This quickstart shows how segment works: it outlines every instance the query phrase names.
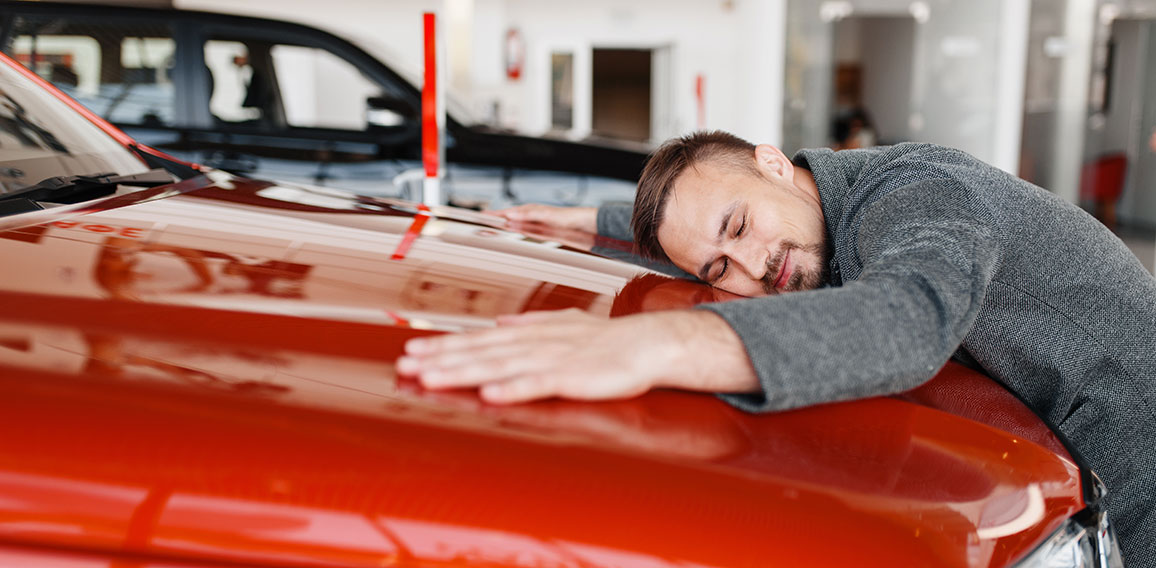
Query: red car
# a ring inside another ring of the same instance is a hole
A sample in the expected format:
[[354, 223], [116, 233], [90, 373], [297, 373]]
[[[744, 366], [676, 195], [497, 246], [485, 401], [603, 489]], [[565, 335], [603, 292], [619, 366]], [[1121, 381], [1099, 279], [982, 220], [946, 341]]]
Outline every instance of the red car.
[[593, 403], [553, 401], [506, 407], [486, 406], [470, 391], [430, 393], [393, 370], [403, 342], [414, 336], [490, 326], [497, 314], [570, 307], [613, 316], [718, 299], [708, 286], [668, 278], [546, 238], [517, 233], [480, 214], [247, 179], [173, 160], [128, 138], [15, 63], [0, 55], [0, 378], [0, 566], [256, 566], [697, 567], [768, 566], [1111, 566], [1119, 560], [1094, 477], [1043, 422], [1002, 387], [978, 373], [950, 363], [930, 384], [906, 394], [768, 415], [746, 415], [707, 395], [660, 390], [628, 401]]

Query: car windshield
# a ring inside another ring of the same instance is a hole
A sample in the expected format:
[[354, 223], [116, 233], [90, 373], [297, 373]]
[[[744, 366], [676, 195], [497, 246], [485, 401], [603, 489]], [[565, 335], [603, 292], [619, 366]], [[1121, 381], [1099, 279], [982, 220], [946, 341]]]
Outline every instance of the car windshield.
[[18, 191], [50, 177], [106, 172], [124, 175], [144, 172], [150, 169], [140, 158], [63, 102], [7, 64], [0, 63], [0, 194]]

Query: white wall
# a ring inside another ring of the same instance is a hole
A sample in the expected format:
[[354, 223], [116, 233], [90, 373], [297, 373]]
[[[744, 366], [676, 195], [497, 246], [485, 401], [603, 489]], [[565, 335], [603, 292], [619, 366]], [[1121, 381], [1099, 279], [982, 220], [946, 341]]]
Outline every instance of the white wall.
[[508, 24], [521, 30], [527, 46], [526, 76], [508, 94], [502, 105], [518, 107], [516, 127], [531, 132], [543, 132], [549, 129], [549, 55], [554, 50], [574, 52], [576, 97], [575, 104], [575, 125], [579, 135], [589, 131], [589, 111], [590, 51], [594, 48], [631, 48], [654, 49], [671, 48], [671, 59], [668, 71], [672, 98], [671, 134], [694, 128], [697, 113], [694, 92], [696, 74], [704, 74], [707, 126], [766, 136], [752, 126], [749, 116], [759, 111], [743, 95], [760, 73], [768, 73], [768, 66], [749, 68], [759, 60], [743, 49], [759, 49], [743, 43], [743, 33], [751, 31], [744, 16], [767, 2], [747, 2], [729, 9], [724, 1], [707, 3], [691, 0], [638, 0], [631, 2], [612, 0], [588, 0], [581, 2], [544, 2], [540, 0], [507, 0]]
[[[785, 93], [784, 83], [786, 70], [787, 0], [747, 0], [739, 4], [738, 15], [743, 25], [739, 32], [742, 41], [734, 63], [737, 67], [737, 84], [732, 86], [741, 98], [731, 114], [725, 117], [729, 122], [725, 124], [707, 123], [711, 127], [724, 128], [752, 141], [769, 143], [779, 146], [783, 144], [784, 107]], [[724, 65], [723, 61], [708, 62], [717, 67]]]
[[964, 2], [930, 4], [928, 19], [917, 30], [911, 137], [962, 149], [989, 163], [1013, 173], [1018, 171], [1023, 102], [1023, 88], [1028, 28], [1028, 4], [1026, 0], [972, 0]]
[[1089, 86], [1092, 76], [1092, 53], [1096, 15], [1096, 0], [1067, 0], [1064, 16], [1064, 40], [1066, 44], [1060, 66], [1057, 90], [1061, 95], [1056, 104], [1054, 137], [1053, 141], [1051, 182], [1048, 189], [1071, 202], [1077, 202], [1080, 175], [1084, 158], [1084, 144], [1087, 125], [1089, 101]]

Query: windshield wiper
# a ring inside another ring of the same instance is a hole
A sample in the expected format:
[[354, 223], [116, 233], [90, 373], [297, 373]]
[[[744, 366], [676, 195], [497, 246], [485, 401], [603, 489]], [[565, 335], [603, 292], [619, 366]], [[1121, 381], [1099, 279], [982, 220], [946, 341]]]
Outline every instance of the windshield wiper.
[[85, 201], [113, 193], [119, 185], [142, 187], [152, 187], [174, 183], [173, 176], [165, 170], [157, 168], [141, 173], [121, 176], [111, 172], [80, 175], [50, 177], [35, 184], [12, 192], [0, 194], [0, 201], [19, 198], [28, 200], [70, 204]]

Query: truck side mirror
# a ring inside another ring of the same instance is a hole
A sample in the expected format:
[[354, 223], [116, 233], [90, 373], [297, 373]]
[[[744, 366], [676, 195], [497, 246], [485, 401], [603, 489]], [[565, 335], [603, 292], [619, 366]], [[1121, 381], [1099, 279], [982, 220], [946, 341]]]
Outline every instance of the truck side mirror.
[[393, 127], [402, 126], [405, 122], [418, 119], [418, 112], [409, 101], [389, 95], [377, 95], [368, 97], [366, 101], [366, 122], [372, 127]]

